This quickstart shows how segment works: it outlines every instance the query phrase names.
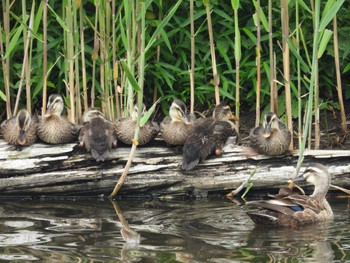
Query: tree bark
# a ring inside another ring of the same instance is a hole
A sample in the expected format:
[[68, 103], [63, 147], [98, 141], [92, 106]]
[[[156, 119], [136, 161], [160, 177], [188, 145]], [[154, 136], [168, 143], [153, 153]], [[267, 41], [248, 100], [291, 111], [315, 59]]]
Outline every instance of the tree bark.
[[[252, 155], [250, 150], [246, 147], [229, 144], [225, 146], [223, 155], [219, 157], [211, 157], [200, 164], [190, 171], [181, 171], [181, 148], [168, 148], [163, 141], [158, 140], [145, 147], [138, 147], [126, 181], [118, 195], [146, 196], [191, 196], [195, 195], [204, 196], [215, 193], [225, 194], [236, 188], [249, 177], [251, 171], [257, 166], [256, 174], [252, 178], [253, 190], [273, 191], [277, 188], [287, 185], [287, 180], [292, 178], [299, 152], [295, 151], [289, 155], [278, 157], [270, 157], [262, 155]], [[114, 148], [106, 162], [96, 162], [91, 155], [84, 149], [75, 144], [51, 145], [37, 143], [29, 147], [21, 148], [9, 145], [0, 139], [0, 195], [4, 196], [23, 195], [35, 196], [52, 195], [110, 195], [123, 170], [129, 156], [130, 146]], [[305, 152], [304, 168], [311, 162], [320, 162], [327, 166], [332, 176], [332, 184], [344, 187], [350, 187], [350, 165], [349, 161], [350, 150], [310, 150]]]

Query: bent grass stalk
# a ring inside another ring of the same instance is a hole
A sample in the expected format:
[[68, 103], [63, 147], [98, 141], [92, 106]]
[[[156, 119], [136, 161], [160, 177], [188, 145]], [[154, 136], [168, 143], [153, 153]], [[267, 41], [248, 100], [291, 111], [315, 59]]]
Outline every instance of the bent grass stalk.
[[[138, 83], [136, 83], [136, 80], [132, 80], [133, 76], [130, 71], [129, 76], [131, 80], [129, 78], [130, 84], [134, 84], [133, 87], [137, 92], [137, 97], [138, 109], [143, 109], [142, 108], [143, 98], [144, 72], [145, 58], [145, 14], [146, 16], [145, 3], [143, 2], [136, 2], [136, 14], [134, 13], [135, 18], [140, 12], [141, 16], [140, 21], [137, 21], [137, 25], [138, 37], [137, 35], [139, 56], [138, 67]], [[129, 157], [122, 174], [110, 196], [113, 197], [117, 194], [124, 183], [127, 175], [132, 163], [134, 155], [136, 151], [138, 144], [138, 140], [140, 129], [141, 110], [139, 110], [137, 118], [137, 126], [135, 132], [132, 146], [130, 152]], [[127, 71], [129, 70], [123, 60], [122, 65], [124, 70]]]

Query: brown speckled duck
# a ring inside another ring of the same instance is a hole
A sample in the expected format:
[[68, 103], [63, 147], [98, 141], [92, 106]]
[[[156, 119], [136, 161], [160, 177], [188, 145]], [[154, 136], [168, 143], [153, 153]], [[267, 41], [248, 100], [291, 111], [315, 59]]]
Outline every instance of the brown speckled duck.
[[15, 145], [20, 145], [25, 146], [32, 145], [36, 141], [37, 137], [36, 133], [38, 120], [37, 116], [31, 117], [28, 111], [23, 109], [18, 112], [17, 116], [16, 116], [4, 121], [1, 125], [1, 132], [4, 136], [4, 140], [10, 144]]
[[[115, 124], [118, 140], [126, 144], [131, 145], [133, 142], [136, 127], [137, 127], [138, 110], [138, 106], [136, 104], [129, 118], [123, 118], [117, 121], [117, 123]], [[147, 121], [141, 128], [140, 126], [140, 131], [138, 139], [138, 145], [143, 145], [149, 142], [155, 138], [159, 132], [159, 127], [157, 123], [151, 121]], [[146, 107], [143, 103], [141, 118], [146, 112]]]
[[90, 108], [84, 112], [83, 116], [83, 120], [84, 124], [79, 133], [79, 141], [80, 145], [85, 147], [92, 155], [96, 161], [105, 161], [109, 154], [112, 148], [117, 146], [117, 137], [114, 125], [112, 122], [107, 120], [102, 112], [97, 108]]
[[286, 191], [275, 196], [271, 196], [271, 199], [258, 201], [252, 201], [245, 203], [248, 205], [258, 206], [260, 209], [247, 212], [250, 217], [256, 224], [261, 225], [290, 226], [295, 226], [323, 222], [333, 220], [333, 212], [328, 202], [325, 197], [330, 186], [331, 179], [326, 167], [319, 163], [315, 163], [306, 168], [303, 174], [293, 179], [294, 182], [305, 180], [315, 186], [313, 194], [309, 196], [297, 194]]
[[213, 112], [213, 117], [196, 120], [184, 145], [183, 150], [182, 169], [189, 170], [195, 167], [199, 162], [204, 160], [211, 154], [215, 153], [216, 155], [220, 155], [228, 137], [236, 135], [236, 127], [232, 121], [237, 119], [232, 113], [229, 105], [222, 103], [215, 108]]
[[271, 156], [275, 156], [284, 154], [288, 149], [291, 139], [291, 133], [283, 122], [273, 113], [269, 111], [265, 116], [263, 124], [257, 127], [250, 132], [250, 136], [251, 146], [259, 152], [259, 153]]
[[54, 95], [50, 95], [47, 106], [47, 113], [41, 119], [38, 126], [37, 132], [38, 138], [47, 143], [54, 144], [67, 143], [71, 142], [76, 141], [77, 137], [77, 130], [75, 125], [70, 122], [64, 117], [61, 116], [64, 107], [64, 103], [62, 97], [56, 94], [52, 94]]
[[160, 129], [162, 136], [166, 142], [170, 145], [183, 145], [187, 139], [191, 125], [187, 115], [187, 108], [184, 102], [176, 99], [172, 103], [169, 112], [169, 116], [164, 118], [160, 125]]

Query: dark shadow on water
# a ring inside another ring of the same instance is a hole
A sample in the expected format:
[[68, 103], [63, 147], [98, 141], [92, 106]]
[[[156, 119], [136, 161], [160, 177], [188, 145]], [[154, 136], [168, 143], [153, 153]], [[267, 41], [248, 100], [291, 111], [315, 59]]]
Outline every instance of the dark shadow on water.
[[2, 200], [0, 206], [0, 261], [30, 261], [37, 260], [53, 262], [211, 262], [343, 262], [350, 260], [350, 247], [349, 216], [346, 199], [331, 199], [335, 217], [334, 223], [313, 225], [293, 229], [288, 227], [280, 228], [255, 227], [245, 212], [245, 208], [224, 199], [206, 199], [193, 201], [127, 200], [116, 201], [102, 200], [75, 201], [23, 200]]

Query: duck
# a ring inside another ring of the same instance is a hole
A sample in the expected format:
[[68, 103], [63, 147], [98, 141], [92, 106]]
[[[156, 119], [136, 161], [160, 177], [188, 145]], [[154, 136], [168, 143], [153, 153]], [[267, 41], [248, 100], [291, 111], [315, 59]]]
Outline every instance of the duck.
[[314, 163], [309, 165], [301, 175], [293, 179], [292, 182], [305, 181], [314, 185], [314, 192], [309, 196], [292, 192], [292, 190], [281, 189], [279, 194], [269, 196], [269, 199], [265, 200], [247, 202], [246, 205], [253, 205], [259, 207], [257, 210], [248, 211], [247, 213], [254, 223], [258, 225], [289, 226], [295, 227], [302, 225], [331, 221], [334, 217], [332, 209], [325, 197], [331, 184], [331, 177], [326, 167], [319, 163]]
[[228, 138], [237, 134], [237, 129], [233, 121], [238, 119], [232, 114], [230, 106], [225, 103], [221, 103], [214, 109], [212, 117], [200, 119], [194, 123], [189, 135], [186, 140], [183, 148], [182, 165], [182, 169], [187, 170], [193, 169], [198, 163], [206, 159], [211, 154], [219, 155], [222, 153], [222, 149]]
[[251, 130], [249, 137], [250, 139], [250, 145], [261, 154], [264, 154], [270, 156], [277, 156], [282, 155], [286, 153], [289, 147], [291, 140], [291, 133], [285, 124], [279, 119], [275, 113], [271, 112], [266, 114], [262, 126], [261, 124], [257, 127]]
[[1, 125], [1, 133], [3, 134], [4, 140], [10, 144], [15, 145], [27, 146], [31, 145], [35, 143], [37, 139], [37, 130], [38, 116], [31, 117], [30, 113], [25, 109], [21, 109], [16, 116], [4, 121]]
[[[137, 105], [135, 105], [130, 117], [126, 118], [119, 119], [115, 125], [118, 140], [124, 143], [124, 144], [131, 145], [133, 142], [136, 127], [138, 126], [137, 122], [138, 114], [139, 110]], [[144, 145], [151, 141], [158, 135], [159, 131], [159, 126], [157, 122], [147, 121], [140, 129], [139, 135], [137, 143], [139, 145]], [[146, 107], [144, 103], [142, 106], [141, 119], [145, 115], [146, 111]]]
[[191, 125], [193, 121], [191, 122], [187, 113], [187, 108], [184, 102], [176, 98], [172, 103], [169, 110], [169, 115], [164, 118], [160, 125], [160, 131], [163, 138], [165, 142], [169, 145], [178, 146], [183, 146], [188, 136]]
[[64, 108], [64, 104], [63, 100], [61, 96], [57, 94], [53, 94], [49, 96], [47, 107], [47, 113], [43, 116], [39, 122], [37, 130], [37, 135], [39, 139], [47, 143], [52, 144], [56, 144], [69, 143], [77, 140], [78, 131], [75, 125], [67, 120], [66, 118], [61, 116], [62, 112]]
[[79, 138], [78, 136], [79, 145], [86, 148], [89, 153], [90, 151], [94, 159], [98, 162], [102, 162], [106, 160], [109, 155], [112, 148], [117, 146], [117, 136], [116, 131], [114, 125], [111, 121], [107, 120], [101, 110], [97, 108], [90, 108], [85, 111], [83, 115], [83, 125], [79, 132]]

